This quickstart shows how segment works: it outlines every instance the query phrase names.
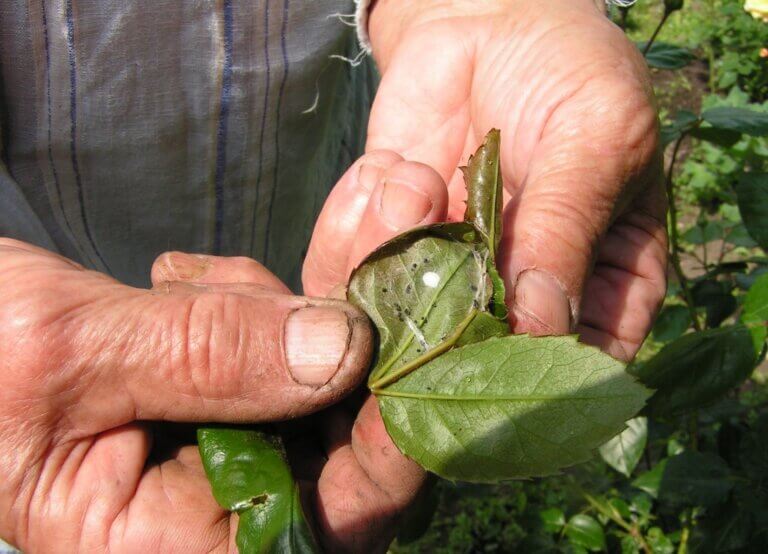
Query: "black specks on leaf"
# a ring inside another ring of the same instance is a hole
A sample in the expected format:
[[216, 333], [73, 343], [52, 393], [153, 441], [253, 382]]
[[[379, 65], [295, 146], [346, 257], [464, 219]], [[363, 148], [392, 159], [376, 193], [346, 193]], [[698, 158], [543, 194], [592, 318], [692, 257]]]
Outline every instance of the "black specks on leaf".
[[381, 289], [382, 293], [387, 293], [388, 291], [388, 290], [386, 287]]
[[405, 289], [405, 291], [408, 295], [409, 294], [412, 292], [412, 288], [411, 284], [408, 284]]

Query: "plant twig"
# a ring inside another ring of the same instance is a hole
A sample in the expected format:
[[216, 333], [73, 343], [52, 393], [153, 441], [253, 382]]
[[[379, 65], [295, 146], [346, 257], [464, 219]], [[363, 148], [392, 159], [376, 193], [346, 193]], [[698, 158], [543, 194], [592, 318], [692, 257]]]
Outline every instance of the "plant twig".
[[674, 194], [673, 173], [674, 167], [681, 144], [686, 135], [682, 133], [675, 143], [666, 178], [666, 188], [669, 205], [669, 223], [670, 245], [670, 252], [672, 264], [681, 287], [683, 298], [688, 308], [693, 325], [697, 332], [702, 330], [695, 307], [688, 280], [683, 271], [680, 260], [679, 252], [680, 248], [679, 243], [680, 239], [677, 227], [677, 211], [676, 202]]
[[608, 509], [599, 502], [593, 497], [587, 493], [582, 491], [582, 495], [593, 508], [612, 521], [624, 529], [639, 545], [642, 550], [647, 554], [653, 554], [653, 551], [645, 540], [636, 524], [634, 525], [627, 522], [616, 509], [609, 505]]
[[647, 42], [642, 52], [644, 56], [648, 53], [652, 45], [656, 39], [659, 33], [666, 22], [671, 12], [665, 10], [664, 14], [658, 25], [654, 31], [650, 38]]

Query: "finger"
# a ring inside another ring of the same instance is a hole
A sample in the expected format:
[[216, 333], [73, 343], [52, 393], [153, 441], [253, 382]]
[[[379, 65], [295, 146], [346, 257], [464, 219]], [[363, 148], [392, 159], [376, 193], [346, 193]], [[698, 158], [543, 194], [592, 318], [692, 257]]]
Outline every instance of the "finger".
[[356, 161], [344, 175], [332, 190], [319, 216], [312, 236], [303, 268], [302, 280], [305, 293], [316, 296], [326, 296], [331, 289], [341, 283], [345, 283], [350, 250], [371, 194], [382, 175], [389, 167], [401, 161], [402, 157], [391, 151], [381, 150], [369, 152]]
[[375, 398], [371, 396], [363, 406], [353, 428], [350, 441], [345, 444], [335, 440], [326, 465], [318, 482], [316, 501], [317, 516], [323, 542], [329, 552], [384, 552], [394, 536], [397, 520], [407, 506], [414, 500], [425, 481], [427, 475], [420, 466], [400, 453], [385, 429]]
[[[591, 271], [598, 243], [618, 216], [641, 190], [656, 186], [660, 175], [657, 159], [656, 124], [655, 113], [647, 98], [630, 89], [616, 91], [621, 99], [611, 104], [613, 125], [592, 126], [586, 116], [605, 109], [605, 99], [589, 87], [584, 87], [585, 98], [571, 98], [569, 108], [553, 114], [537, 147], [521, 190], [504, 211], [505, 234], [500, 251], [501, 269], [507, 283], [507, 300], [511, 310], [511, 321], [515, 331], [536, 334], [562, 334], [573, 330], [578, 319], [585, 281]], [[571, 138], [573, 129], [582, 129], [577, 139]]]
[[417, 162], [404, 161], [395, 164], [385, 171], [370, 198], [351, 249], [347, 269], [347, 275], [372, 251], [388, 240], [414, 227], [439, 222], [445, 220], [448, 203], [448, 195], [446, 185], [438, 173], [428, 166]]
[[115, 285], [111, 295], [101, 290], [103, 300], [78, 313], [78, 323], [67, 335], [67, 343], [56, 346], [58, 354], [78, 366], [81, 377], [77, 390], [81, 397], [68, 403], [68, 420], [81, 431], [96, 424], [111, 427], [136, 419], [186, 421], [259, 422], [296, 418], [337, 402], [360, 383], [368, 369], [372, 337], [368, 320], [361, 311], [341, 301], [277, 294], [263, 287], [240, 284], [207, 285], [184, 283], [167, 286], [171, 293], [141, 291]]
[[261, 285], [277, 292], [289, 294], [290, 290], [275, 276], [267, 269], [257, 261], [247, 257], [225, 257], [177, 252], [166, 252], [158, 257], [153, 264], [151, 271], [151, 277], [153, 286], [166, 282], [221, 283], [247, 283]]
[[586, 283], [577, 330], [583, 341], [601, 348], [618, 359], [630, 361], [638, 351], [651, 328], [666, 293], [667, 243], [664, 216], [665, 208], [664, 195], [659, 192], [658, 200], [649, 205], [647, 210], [639, 209], [621, 218], [612, 226], [600, 247], [595, 269]]

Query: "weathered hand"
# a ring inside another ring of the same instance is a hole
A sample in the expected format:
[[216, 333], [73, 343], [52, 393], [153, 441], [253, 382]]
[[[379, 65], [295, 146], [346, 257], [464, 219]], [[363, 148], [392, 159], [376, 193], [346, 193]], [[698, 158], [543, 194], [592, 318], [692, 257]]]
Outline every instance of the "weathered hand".
[[[352, 269], [376, 246], [413, 226], [463, 218], [466, 194], [459, 168], [492, 127], [502, 131], [502, 170], [508, 192], [501, 257], [514, 331], [538, 334], [576, 333], [620, 359], [632, 358], [647, 334], [664, 295], [666, 283], [665, 197], [661, 183], [656, 116], [644, 62], [626, 38], [587, 0], [466, 2], [377, 0], [371, 13], [370, 30], [375, 56], [383, 76], [369, 124], [368, 152], [350, 169], [333, 190], [318, 221], [304, 267], [304, 288], [308, 294], [324, 295], [345, 284]], [[401, 455], [387, 437], [371, 398], [354, 429], [375, 428], [377, 440], [386, 445], [387, 464]], [[409, 476], [399, 488], [402, 501], [414, 498], [421, 469], [403, 459], [399, 476]], [[361, 448], [368, 434], [358, 433], [357, 446]], [[385, 522], [397, 515], [387, 511]]]
[[[253, 260], [195, 257], [176, 254], [161, 256], [153, 269], [153, 291], [131, 288], [44, 250], [16, 241], [0, 238], [0, 536], [29, 552], [235, 552], [236, 517], [219, 508], [212, 496], [196, 447], [184, 440], [185, 427], [162, 422], [256, 422], [285, 420], [311, 413], [337, 402], [360, 383], [368, 367], [371, 350], [371, 328], [360, 312], [341, 301], [291, 296], [283, 284]], [[335, 496], [366, 485], [359, 475], [377, 475], [378, 467], [365, 470], [377, 438], [371, 437], [353, 453], [334, 443], [332, 434], [324, 445], [334, 451], [323, 475], [336, 486], [319, 489], [319, 503], [345, 502]], [[317, 514], [321, 530], [338, 526], [333, 514]], [[351, 519], [367, 530], [366, 513]], [[380, 507], [397, 496], [382, 496]]]
[[503, 175], [510, 200], [506, 206], [501, 261], [515, 331], [549, 335], [577, 331], [583, 339], [624, 360], [632, 358], [647, 334], [665, 291], [666, 274], [665, 197], [661, 183], [661, 161], [657, 137], [657, 119], [646, 67], [635, 47], [596, 7], [592, 0], [494, 0], [489, 2], [429, 0], [377, 0], [370, 15], [370, 33], [375, 57], [383, 75], [369, 124], [368, 150], [387, 149], [435, 168], [449, 184], [449, 220], [463, 217], [465, 192], [458, 169], [492, 126], [501, 129]]

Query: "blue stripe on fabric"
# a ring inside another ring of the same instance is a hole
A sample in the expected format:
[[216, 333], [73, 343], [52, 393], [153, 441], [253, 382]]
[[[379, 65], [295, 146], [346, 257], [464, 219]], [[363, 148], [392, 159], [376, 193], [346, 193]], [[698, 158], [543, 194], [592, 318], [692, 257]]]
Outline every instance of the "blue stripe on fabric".
[[272, 193], [269, 199], [264, 251], [264, 260], [266, 265], [268, 260], [270, 235], [273, 213], [274, 202], [277, 191], [277, 184], [279, 172], [280, 152], [280, 118], [282, 103], [289, 71], [289, 62], [287, 54], [287, 39], [286, 41], [289, 7], [289, 0], [284, 0], [283, 7], [283, 18], [281, 28], [281, 49], [283, 65], [283, 72], [279, 89], [276, 113], [275, 138], [275, 162], [274, 177], [272, 185]]
[[61, 186], [52, 150], [52, 113], [51, 90], [51, 80], [50, 75], [51, 71], [50, 48], [46, 7], [46, 0], [41, 0], [40, 4], [42, 16], [42, 24], [44, 44], [46, 71], [46, 100], [47, 122], [47, 154], [52, 173], [55, 188], [57, 193], [58, 205], [63, 217], [66, 226], [72, 237], [74, 237], [74, 233], [63, 203]]
[[250, 254], [253, 255], [256, 230], [256, 222], [258, 211], [259, 195], [263, 173], [263, 160], [265, 131], [269, 102], [269, 94], [271, 83], [271, 69], [269, 51], [269, 34], [270, 0], [265, 0], [264, 5], [264, 52], [266, 67], [264, 104], [261, 119], [261, 126], [259, 139], [258, 158], [258, 173], [255, 188], [255, 196], [251, 226]]
[[224, 63], [222, 71], [222, 83], [219, 119], [217, 134], [217, 144], [215, 178], [215, 223], [213, 249], [215, 254], [221, 254], [224, 213], [224, 178], [226, 167], [226, 157], [228, 122], [231, 98], [232, 77], [233, 39], [233, 13], [231, 0], [224, 0], [223, 5], [224, 27]]
[[108, 272], [109, 268], [96, 246], [91, 233], [84, 202], [84, 194], [77, 153], [76, 135], [77, 131], [77, 73], [74, 38], [74, 24], [72, 4], [72, 0], [66, 1], [67, 44], [70, 74], [70, 143], [71, 161], [73, 169], [80, 208], [81, 216], [86, 236], [95, 253]]

